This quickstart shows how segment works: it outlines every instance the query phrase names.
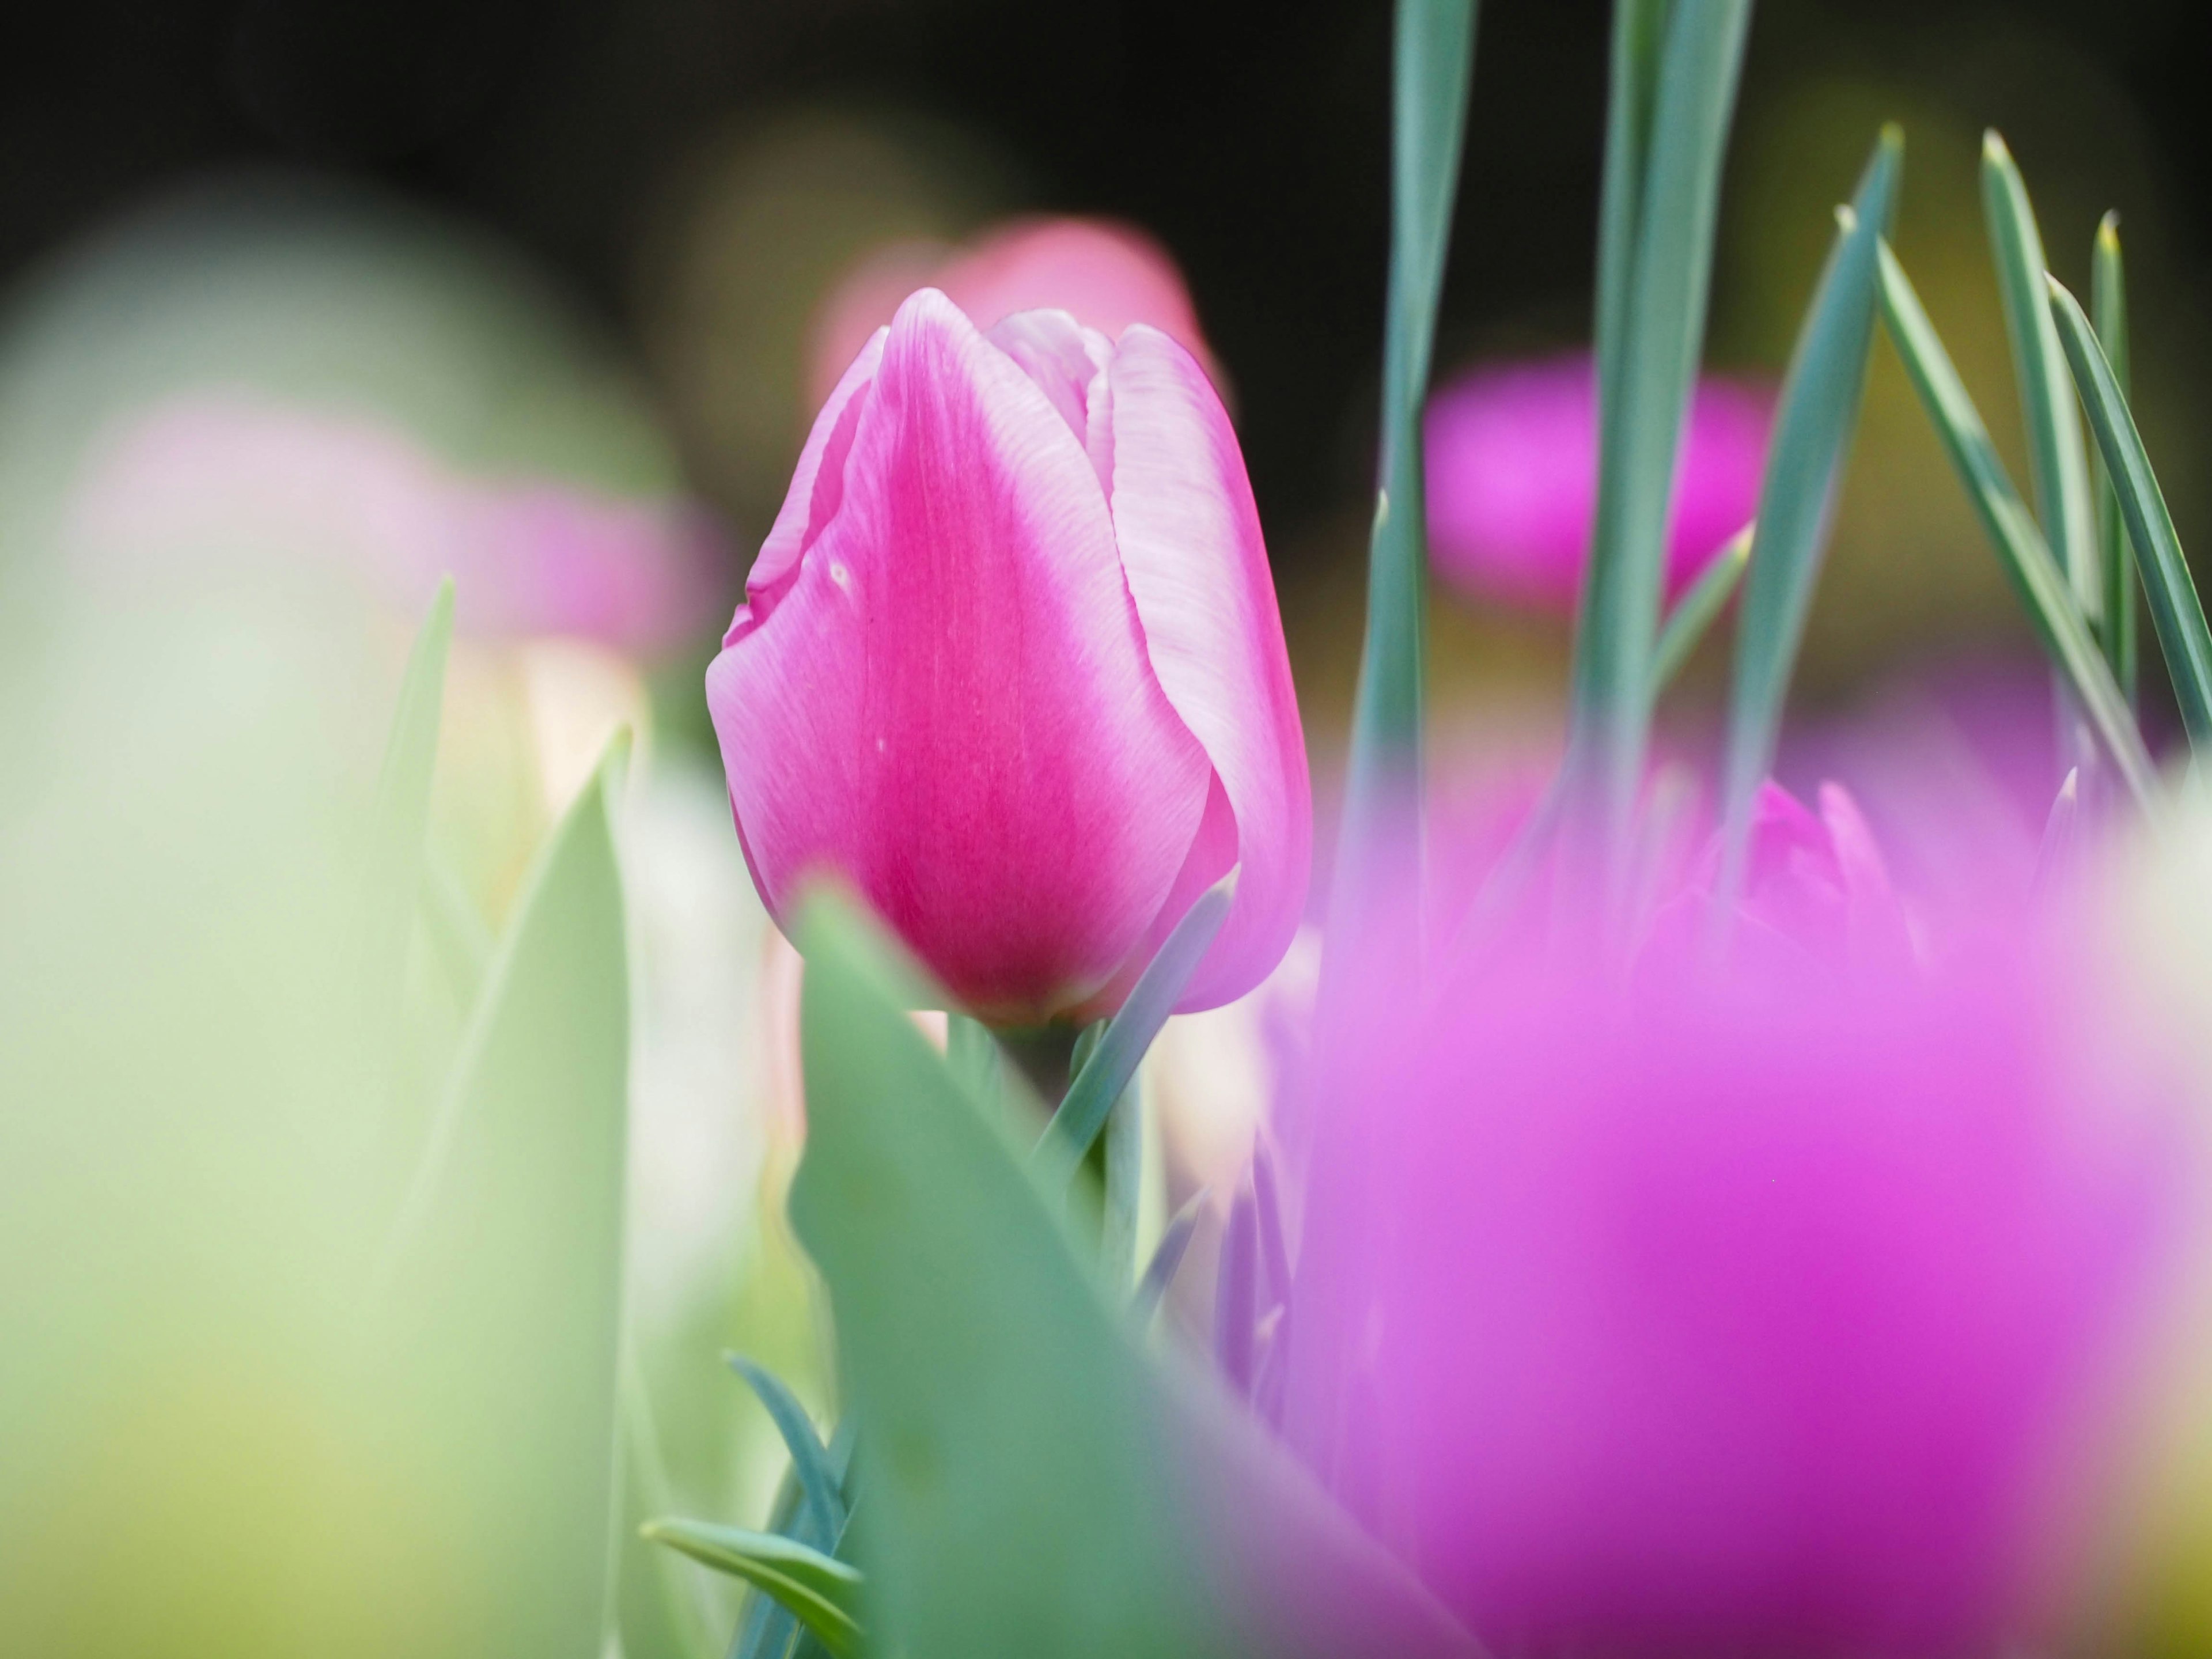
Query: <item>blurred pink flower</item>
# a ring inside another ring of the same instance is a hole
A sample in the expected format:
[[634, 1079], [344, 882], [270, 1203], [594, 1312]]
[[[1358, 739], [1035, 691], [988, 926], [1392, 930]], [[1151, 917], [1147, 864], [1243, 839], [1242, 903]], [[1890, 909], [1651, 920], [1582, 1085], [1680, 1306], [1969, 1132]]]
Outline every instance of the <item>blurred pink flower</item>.
[[[1431, 398], [1425, 421], [1426, 489], [1432, 560], [1442, 580], [1468, 593], [1560, 611], [1571, 608], [1579, 588], [1594, 520], [1597, 462], [1596, 392], [1594, 362], [1586, 352], [1546, 360], [1481, 366], [1445, 384]], [[1771, 397], [1765, 389], [1708, 376], [1697, 386], [1687, 422], [1667, 552], [1666, 591], [1678, 594], [1755, 512], [1772, 412]]]
[[[1286, 1431], [1318, 1472], [1496, 1650], [1524, 1654], [1942, 1656], [2002, 1651], [2054, 1614], [2113, 1445], [2110, 1415], [2130, 1379], [2152, 1276], [2181, 1197], [2180, 1133], [2163, 1097], [2099, 1045], [2081, 951], [2016, 920], [1962, 936], [1933, 964], [1873, 952], [1846, 975], [1805, 956], [1759, 951], [1626, 976], [1596, 951], [1601, 930], [1566, 927], [1526, 948], [1462, 949], [1418, 987], [1392, 970], [1348, 973], [1318, 1066], [1321, 1116], [1293, 1304]], [[1765, 802], [1749, 908], [1825, 938], [1865, 872], [1848, 803], [1831, 795], [1819, 820], [1778, 793]]]
[[157, 405], [124, 427], [97, 453], [74, 496], [72, 538], [102, 558], [270, 556], [318, 559], [362, 581], [376, 599], [411, 616], [425, 606], [442, 574], [455, 576], [459, 623], [476, 634], [506, 636], [567, 635], [648, 655], [684, 641], [694, 623], [715, 562], [715, 534], [699, 511], [678, 501], [620, 499], [543, 477], [492, 482], [458, 475], [394, 426], [240, 395], [198, 393]]
[[878, 249], [853, 268], [818, 307], [808, 356], [809, 401], [818, 408], [876, 329], [886, 324], [907, 295], [925, 285], [939, 289], [982, 330], [1018, 312], [1042, 309], [1065, 310], [1080, 325], [1114, 340], [1131, 324], [1147, 323], [1189, 350], [1218, 383], [1220, 378], [1203, 337], [1188, 292], [1171, 256], [1154, 239], [1132, 226], [1106, 220], [1039, 216], [1006, 221], [958, 250], [928, 241], [899, 241]]
[[1157, 329], [1134, 324], [1115, 343], [1052, 310], [1015, 314], [983, 333], [939, 292], [921, 290], [869, 342], [821, 411], [706, 685], [742, 842], [769, 908], [781, 918], [809, 873], [832, 871], [853, 884], [969, 1009], [989, 1019], [1026, 1024], [1114, 1005], [1192, 899], [1234, 866], [1241, 870], [1232, 910], [1182, 1002], [1186, 1010], [1218, 1006], [1256, 985], [1288, 947], [1305, 896], [1312, 826], [1304, 744], [1265, 550], [1237, 443], [1214, 392], [1192, 356]]

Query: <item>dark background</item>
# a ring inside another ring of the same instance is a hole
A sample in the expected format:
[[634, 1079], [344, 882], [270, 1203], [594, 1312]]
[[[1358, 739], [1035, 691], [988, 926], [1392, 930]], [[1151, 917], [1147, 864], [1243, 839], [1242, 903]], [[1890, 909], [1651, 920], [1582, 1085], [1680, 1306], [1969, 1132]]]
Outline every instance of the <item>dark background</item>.
[[[637, 331], [634, 253], [650, 193], [701, 133], [749, 110], [825, 97], [863, 97], [948, 118], [1019, 159], [1037, 206], [1123, 215], [1151, 227], [1183, 262], [1208, 331], [1237, 385], [1250, 466], [1280, 555], [1283, 529], [1358, 487], [1359, 413], [1374, 368], [1383, 266], [1389, 6], [1381, 0], [1129, 0], [1117, 5], [996, 0], [85, 0], [13, 9], [0, 33], [0, 272], [12, 278], [44, 252], [165, 182], [210, 165], [273, 159], [336, 169], [458, 210], [509, 237], [568, 283], [620, 340]], [[1447, 301], [1446, 347], [1515, 319], [1565, 334], [1583, 327], [1592, 254], [1607, 9], [1599, 0], [1492, 0], [1482, 8], [1470, 145]], [[1948, 0], [1770, 0], [1755, 18], [1745, 107], [1808, 68], [1942, 86], [1947, 29], [2029, 38], [2079, 59], [2132, 104], [2160, 176], [2172, 262], [2197, 264], [2208, 243], [2207, 100], [2188, 3], [2134, 0], [1964, 4]]]

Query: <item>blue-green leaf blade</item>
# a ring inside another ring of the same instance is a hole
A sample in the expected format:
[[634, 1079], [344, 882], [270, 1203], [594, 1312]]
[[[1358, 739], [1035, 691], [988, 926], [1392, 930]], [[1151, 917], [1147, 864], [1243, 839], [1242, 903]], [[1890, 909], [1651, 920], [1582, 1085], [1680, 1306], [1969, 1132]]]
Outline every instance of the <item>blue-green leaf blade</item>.
[[753, 1585], [793, 1613], [837, 1659], [851, 1659], [860, 1651], [862, 1631], [857, 1608], [865, 1582], [858, 1570], [806, 1545], [781, 1535], [690, 1520], [660, 1519], [641, 1528], [644, 1538], [677, 1551], [705, 1565]]
[[1159, 949], [1077, 1071], [1037, 1149], [1037, 1159], [1049, 1178], [1065, 1182], [1088, 1154], [1109, 1115], [1136, 1075], [1137, 1069], [1227, 917], [1234, 891], [1235, 872], [1199, 896]]
[[2045, 651], [2063, 671], [2098, 735], [2137, 801], [2148, 805], [2156, 799], [2156, 772], [2132, 716], [2029, 510], [2008, 479], [1982, 420], [1902, 267], [1885, 242], [1880, 252], [1883, 323]]
[[1678, 676], [1738, 590], [1751, 554], [1755, 525], [1748, 524], [1713, 555], [1706, 568], [1668, 611], [1660, 633], [1654, 657], [1655, 696], [1664, 692]]
[[2053, 278], [2047, 278], [2048, 313], [2054, 319], [2135, 550], [2154, 630], [2167, 665], [2192, 749], [2201, 757], [2212, 744], [2212, 635], [2160, 489], [2124, 396], [2086, 317], [2073, 295]]
[[2039, 522], [2057, 562], [2069, 580], [2076, 606], [2094, 632], [2099, 626], [2103, 601], [2084, 445], [2066, 362], [2043, 289], [2048, 260], [2023, 179], [2002, 138], [1992, 129], [1984, 134], [1981, 176], [1984, 212], [2028, 444], [2031, 483]]
[[1893, 212], [1902, 150], [1902, 133], [1893, 127], [1884, 130], [1838, 230], [1808, 310], [1787, 372], [1763, 479], [1744, 601], [1737, 630], [1723, 775], [1723, 809], [1733, 859], [1748, 828], [1750, 805], [1772, 762], [1790, 683], [1817, 580], [1835, 495], [1858, 418], [1877, 306], [1879, 245]]
[[838, 1476], [831, 1468], [829, 1452], [801, 1403], [774, 1373], [741, 1355], [726, 1354], [726, 1363], [748, 1384], [769, 1414], [792, 1459], [792, 1468], [811, 1516], [816, 1538], [832, 1543], [843, 1531], [847, 1513]]
[[[2101, 638], [2118, 685], [2132, 706], [2136, 694], [2138, 652], [2134, 560], [2118, 500], [2100, 449], [2093, 449], [2093, 477], [2096, 497], [2100, 563], [2105, 582]], [[2131, 397], [2129, 337], [2124, 262], [2117, 212], [2108, 212], [2100, 222], [2094, 246], [2091, 311], [2095, 330], [2122, 397]]]
[[[1750, 12], [1748, 0], [1677, 0], [1666, 10], [1642, 186], [1636, 193], [1632, 270], [1601, 269], [1601, 458], [1591, 558], [1577, 617], [1569, 761], [1615, 831], [1621, 827], [1642, 771], [1655, 693], [1654, 674], [1665, 538], [1680, 433], [1703, 347], [1721, 175]], [[1610, 237], [1623, 191], [1607, 182], [1604, 231]], [[1645, 37], [1624, 24], [1615, 49], [1643, 49]], [[1616, 68], [1616, 90], [1637, 76]], [[1609, 147], [1608, 162], [1633, 150]], [[1617, 326], [1608, 326], [1607, 307], [1617, 309]]]

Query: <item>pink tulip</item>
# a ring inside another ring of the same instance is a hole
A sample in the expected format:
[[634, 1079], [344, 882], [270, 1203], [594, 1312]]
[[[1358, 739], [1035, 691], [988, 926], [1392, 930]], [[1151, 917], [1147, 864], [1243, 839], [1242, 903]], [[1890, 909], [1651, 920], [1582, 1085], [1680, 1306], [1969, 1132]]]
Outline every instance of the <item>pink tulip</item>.
[[[1425, 996], [1390, 972], [1352, 973], [1317, 1070], [1322, 1119], [1292, 1307], [1287, 1433], [1313, 1467], [1498, 1653], [1936, 1657], [1997, 1651], [2047, 1634], [2114, 1460], [2118, 1409], [2139, 1361], [2153, 1276], [2181, 1206], [2180, 1130], [2166, 1095], [2119, 1066], [2084, 1014], [2096, 1004], [2081, 949], [2002, 919], [1930, 966], [1875, 955], [1851, 975], [1769, 952], [1632, 976], [1595, 953], [1596, 928], [1445, 961]], [[1850, 834], [1771, 799], [1758, 894], [1852, 888]]]
[[1256, 985], [1288, 946], [1306, 893], [1311, 815], [1302, 736], [1260, 526], [1234, 433], [1192, 356], [1155, 328], [1133, 325], [1114, 343], [1058, 312], [1021, 313], [982, 333], [941, 292], [923, 289], [868, 342], [821, 411], [707, 684], [740, 837], [768, 908], [782, 918], [808, 874], [832, 872], [856, 887], [969, 1009], [995, 1022], [1025, 1024], [1111, 1007], [1195, 896], [1237, 866], [1235, 903], [1182, 1006], [1212, 1007]]
[[[1595, 516], [1597, 453], [1595, 366], [1587, 353], [1574, 353], [1545, 361], [1481, 367], [1443, 386], [1431, 401], [1425, 424], [1428, 516], [1432, 557], [1442, 579], [1468, 593], [1560, 611], [1571, 608], [1579, 588]], [[1666, 590], [1677, 594], [1755, 514], [1772, 410], [1765, 390], [1708, 377], [1696, 389], [1686, 428], [1667, 553]]]
[[876, 250], [842, 278], [818, 310], [809, 355], [809, 392], [813, 403], [822, 404], [874, 330], [887, 323], [904, 297], [923, 285], [936, 286], [983, 330], [1015, 313], [1040, 309], [1065, 310], [1082, 325], [1116, 340], [1132, 324], [1144, 323], [1165, 333], [1193, 354], [1218, 382], [1220, 377], [1203, 337], [1189, 295], [1171, 255], [1153, 239], [1133, 227], [1110, 221], [1069, 216], [1008, 220], [960, 250], [933, 242], [902, 241]]
[[677, 501], [614, 498], [553, 478], [476, 479], [455, 472], [401, 429], [375, 420], [229, 393], [198, 393], [158, 404], [122, 427], [94, 457], [73, 500], [72, 536], [93, 558], [131, 562], [149, 557], [318, 559], [359, 581], [375, 599], [413, 617], [428, 603], [442, 574], [455, 576], [459, 620], [472, 633], [505, 636], [568, 635], [647, 655], [683, 641], [718, 552], [715, 536], [699, 510]]

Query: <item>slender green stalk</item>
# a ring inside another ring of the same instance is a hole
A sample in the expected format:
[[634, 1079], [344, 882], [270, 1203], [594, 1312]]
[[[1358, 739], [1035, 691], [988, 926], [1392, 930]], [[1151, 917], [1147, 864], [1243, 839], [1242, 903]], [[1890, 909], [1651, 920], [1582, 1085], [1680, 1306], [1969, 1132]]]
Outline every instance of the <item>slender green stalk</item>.
[[1905, 272], [1885, 241], [1880, 252], [1883, 323], [2046, 651], [2064, 672], [2091, 723], [2138, 802], [2150, 807], [2156, 803], [2156, 774], [2132, 716], [2031, 514], [2009, 480], [1978, 412]]
[[1395, 30], [1391, 248], [1385, 332], [1379, 492], [1371, 538], [1366, 631], [1355, 710], [1346, 811], [1345, 856], [1358, 859], [1372, 852], [1377, 835], [1416, 841], [1423, 706], [1427, 567], [1421, 429], [1457, 179], [1475, 29], [1475, 0], [1398, 0]]
[[1591, 558], [1577, 622], [1568, 763], [1608, 840], [1618, 848], [1641, 774], [1652, 712], [1664, 544], [1680, 433], [1702, 350], [1721, 172], [1750, 13], [1749, 0], [1625, 0], [1617, 15], [1606, 186], [1601, 210], [1598, 316], [1601, 457]]
[[1771, 768], [1786, 697], [1824, 554], [1834, 501], [1858, 418], [1876, 311], [1880, 240], [1894, 211], [1903, 136], [1894, 126], [1884, 130], [1860, 179], [1852, 206], [1838, 211], [1838, 229], [1793, 349], [1764, 474], [1746, 594], [1737, 632], [1723, 775], [1723, 815], [1729, 837], [1725, 884], [1732, 890], [1739, 877], [1757, 790]]
[[[2132, 706], [2136, 695], [2138, 646], [2132, 550], [2111, 477], [2100, 449], [2092, 457], [2101, 567], [2105, 585], [2100, 639], [2117, 683]], [[2117, 212], [2108, 212], [2100, 222], [2094, 248], [2091, 311], [2095, 330], [2122, 397], [2130, 397], [2130, 353], [2124, 266]]]
[[2155, 633], [2166, 659], [2193, 752], [2201, 758], [2212, 748], [2212, 635], [2163, 496], [2125, 398], [2079, 303], [2056, 279], [2047, 278], [2049, 305], [2134, 546]]

